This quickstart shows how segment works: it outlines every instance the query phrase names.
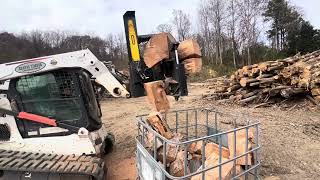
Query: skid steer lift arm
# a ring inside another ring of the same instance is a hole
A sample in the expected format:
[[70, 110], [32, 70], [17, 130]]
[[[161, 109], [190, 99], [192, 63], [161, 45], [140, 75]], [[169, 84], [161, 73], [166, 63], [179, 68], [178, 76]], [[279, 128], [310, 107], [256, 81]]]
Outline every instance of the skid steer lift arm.
[[124, 86], [113, 76], [105, 65], [95, 57], [95, 56], [89, 49], [61, 54], [30, 59], [3, 64], [0, 64], [0, 81], [4, 81], [8, 79], [12, 79], [28, 75], [56, 70], [64, 68], [81, 68], [89, 72], [98, 84], [102, 85], [109, 91], [112, 96], [117, 97], [129, 97], [130, 95]]

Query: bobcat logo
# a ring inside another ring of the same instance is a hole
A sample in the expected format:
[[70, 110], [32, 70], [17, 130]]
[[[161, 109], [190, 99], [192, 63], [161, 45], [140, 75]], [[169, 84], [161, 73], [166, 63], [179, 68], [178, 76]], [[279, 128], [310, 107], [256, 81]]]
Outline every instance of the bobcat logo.
[[28, 63], [22, 64], [20, 65], [15, 68], [15, 71], [19, 73], [33, 73], [39, 71], [44, 68], [45, 68], [46, 64], [42, 62], [30, 62], [32, 63]]

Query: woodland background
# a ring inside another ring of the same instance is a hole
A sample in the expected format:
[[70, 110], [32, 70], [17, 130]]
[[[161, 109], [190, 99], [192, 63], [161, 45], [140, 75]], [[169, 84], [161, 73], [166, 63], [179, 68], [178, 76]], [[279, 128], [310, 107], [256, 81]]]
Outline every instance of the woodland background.
[[[320, 30], [314, 28], [312, 24], [305, 20], [300, 8], [290, 3], [286, 0], [201, 0], [198, 5], [197, 22], [192, 22], [189, 14], [180, 10], [173, 10], [170, 23], [164, 24], [159, 24], [152, 33], [159, 32], [169, 32], [176, 36], [176, 39], [180, 41], [190, 38], [196, 39], [199, 43], [202, 49], [204, 69], [199, 77], [206, 78], [210, 76], [224, 75], [233, 71], [238, 67], [268, 60], [272, 60], [289, 56], [299, 53], [304, 54], [315, 50], [320, 49]], [[0, 63], [72, 51], [89, 48], [100, 60], [107, 61], [111, 61], [120, 69], [126, 68], [128, 63], [125, 36], [123, 32], [116, 34], [108, 34], [106, 31], [106, 37], [99, 37], [91, 35], [84, 35], [76, 32], [62, 31], [40, 31], [36, 30], [17, 34], [0, 31]]]

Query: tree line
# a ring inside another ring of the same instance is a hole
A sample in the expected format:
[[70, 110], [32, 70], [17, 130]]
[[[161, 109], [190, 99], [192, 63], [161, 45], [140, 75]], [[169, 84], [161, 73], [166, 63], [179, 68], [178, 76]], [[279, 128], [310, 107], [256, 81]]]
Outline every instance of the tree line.
[[[180, 10], [173, 10], [172, 14], [171, 21], [160, 25], [156, 27], [156, 32], [166, 32], [173, 33], [180, 42], [188, 38], [196, 38], [202, 49], [204, 64], [213, 67], [225, 66], [234, 68], [267, 60], [272, 60], [293, 55], [299, 52], [303, 54], [320, 48], [320, 30], [314, 28], [309, 22], [305, 20], [302, 14], [297, 7], [285, 0], [200, 0], [198, 6], [197, 19], [194, 23], [189, 14]], [[89, 35], [81, 35], [74, 33], [62, 31], [33, 31], [25, 33], [15, 34], [7, 32], [0, 33], [0, 63], [29, 58], [72, 51], [89, 48], [100, 60], [112, 61], [117, 66], [121, 68], [126, 67], [128, 62], [126, 45], [123, 32], [116, 35], [110, 34], [105, 38]]]
[[62, 53], [84, 49], [89, 49], [96, 55], [99, 60], [107, 61], [111, 61], [117, 66], [121, 68], [125, 68], [127, 60], [126, 47], [124, 38], [122, 34], [116, 35], [110, 34], [104, 39], [97, 36], [83, 35], [78, 35], [74, 33], [63, 31], [31, 31], [33, 32], [23, 33], [16, 35], [12, 33], [4, 32], [0, 33], [0, 63], [4, 63], [19, 60]]
[[320, 48], [320, 30], [314, 28], [309, 22], [305, 20], [300, 12], [298, 7], [296, 7], [287, 0], [201, 0], [198, 7], [198, 19], [195, 23], [196, 29], [191, 29], [190, 15], [180, 10], [173, 10], [173, 21], [167, 24], [162, 24], [158, 26], [158, 31], [175, 32], [180, 41], [192, 37], [197, 39], [202, 48], [203, 58], [208, 65], [222, 65], [233, 66], [234, 68], [267, 60], [272, 60], [301, 53], [311, 52]]

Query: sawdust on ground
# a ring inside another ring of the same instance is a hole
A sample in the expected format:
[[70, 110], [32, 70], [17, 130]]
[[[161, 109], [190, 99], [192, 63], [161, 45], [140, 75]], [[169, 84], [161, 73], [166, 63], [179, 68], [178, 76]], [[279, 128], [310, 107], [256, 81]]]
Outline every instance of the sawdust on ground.
[[[203, 94], [207, 93], [207, 90], [202, 83], [192, 83], [189, 87], [189, 96], [181, 98], [177, 103], [173, 98], [169, 98], [171, 105], [171, 109], [183, 109], [191, 107], [204, 107], [215, 108], [220, 111], [236, 113], [249, 115], [253, 119], [261, 121], [261, 130], [260, 139], [262, 144], [261, 155], [261, 162], [260, 175], [264, 178], [291, 179], [317, 179], [320, 174], [320, 112], [313, 112], [297, 109], [286, 111], [276, 107], [258, 108], [248, 108], [244, 107], [219, 104], [213, 100], [209, 101], [201, 98]], [[128, 99], [114, 98], [105, 99], [101, 104], [103, 115], [103, 121], [107, 129], [116, 135], [116, 144], [112, 153], [106, 156], [106, 163], [108, 170], [107, 179], [112, 180], [135, 180], [137, 176], [135, 161], [135, 153], [136, 145], [135, 138], [137, 132], [135, 116], [143, 114], [149, 113], [150, 109], [145, 97], [140, 98], [132, 98]]]

